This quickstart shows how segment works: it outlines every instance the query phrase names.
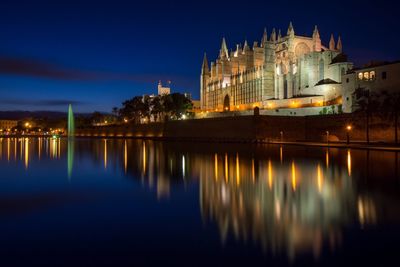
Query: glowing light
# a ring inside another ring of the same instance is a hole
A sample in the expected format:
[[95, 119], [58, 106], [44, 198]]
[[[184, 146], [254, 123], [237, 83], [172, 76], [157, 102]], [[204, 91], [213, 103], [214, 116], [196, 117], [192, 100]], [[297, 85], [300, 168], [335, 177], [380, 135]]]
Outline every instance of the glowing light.
[[268, 162], [268, 184], [270, 189], [272, 188], [272, 184], [273, 180], [272, 175], [272, 163], [270, 159]]
[[240, 176], [239, 157], [238, 152], [236, 155], [236, 180], [237, 184], [240, 184]]
[[143, 171], [142, 169], [143, 176], [146, 172], [146, 145], [144, 141], [143, 141], [142, 156], [143, 154], [142, 161], [143, 166], [142, 164]]
[[217, 153], [215, 153], [214, 158], [214, 168], [215, 174], [214, 172], [215, 176], [216, 181], [218, 177], [218, 158]]
[[25, 168], [27, 169], [29, 165], [29, 139], [27, 138], [25, 138], [25, 156], [24, 154], [25, 158]]
[[252, 167], [251, 165], [252, 170], [251, 168], [252, 174], [252, 180], [254, 183], [255, 179], [255, 168], [254, 159], [252, 159]]
[[185, 115], [186, 114], [182, 115], [182, 119], [186, 119], [188, 117]]
[[128, 119], [124, 118], [124, 122], [127, 123], [128, 121]]
[[10, 157], [10, 138], [8, 138], [7, 141], [7, 160], [9, 163]]
[[283, 148], [284, 147], [280, 146], [280, 159], [281, 165], [283, 162]]
[[124, 144], [124, 169], [126, 175], [127, 172], [127, 142], [125, 139]]
[[352, 130], [352, 126], [351, 125], [347, 125], [346, 127], [347, 131], [351, 131]]
[[104, 139], [104, 168], [107, 169], [107, 139]]
[[322, 192], [323, 177], [322, 177], [320, 165], [318, 163], [317, 170], [317, 183], [319, 192]]
[[329, 167], [329, 149], [327, 149], [326, 152], [325, 157], [326, 163], [326, 167]]
[[351, 176], [351, 155], [350, 148], [347, 152], [347, 161], [348, 175]]
[[185, 157], [183, 154], [182, 159], [182, 168], [183, 178], [185, 178]]
[[228, 157], [226, 152], [225, 154], [225, 178], [227, 182], [228, 180]]
[[292, 175], [292, 187], [295, 192], [297, 184], [296, 175], [296, 170], [295, 165], [293, 160], [292, 163], [291, 171]]

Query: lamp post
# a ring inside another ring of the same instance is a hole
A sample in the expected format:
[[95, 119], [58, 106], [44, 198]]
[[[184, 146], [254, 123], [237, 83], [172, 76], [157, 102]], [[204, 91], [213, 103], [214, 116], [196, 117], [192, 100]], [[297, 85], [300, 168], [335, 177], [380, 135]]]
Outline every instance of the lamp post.
[[283, 131], [280, 131], [280, 137], [282, 143], [283, 141]]
[[351, 143], [350, 142], [350, 131], [352, 130], [352, 126], [351, 125], [347, 125], [346, 130], [347, 144]]

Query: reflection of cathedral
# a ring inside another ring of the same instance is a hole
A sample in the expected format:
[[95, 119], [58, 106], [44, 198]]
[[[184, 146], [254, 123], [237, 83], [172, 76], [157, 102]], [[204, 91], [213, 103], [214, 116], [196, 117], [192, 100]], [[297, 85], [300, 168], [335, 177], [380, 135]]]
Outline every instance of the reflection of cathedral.
[[316, 256], [321, 252], [324, 241], [328, 241], [334, 247], [341, 239], [341, 228], [352, 221], [356, 215], [356, 197], [352, 182], [346, 169], [331, 170], [318, 163], [297, 166], [295, 162], [283, 163], [268, 161], [258, 163], [254, 161], [239, 159], [238, 155], [233, 160], [226, 156], [216, 156], [214, 160], [214, 171], [210, 170], [200, 178], [200, 204], [203, 217], [210, 219], [218, 224], [222, 240], [226, 240], [229, 234], [233, 234], [236, 239], [247, 241], [251, 240], [258, 241], [264, 249], [274, 252], [286, 250], [289, 256], [294, 257], [297, 252], [313, 252]]
[[260, 43], [254, 42], [252, 49], [246, 41], [243, 46], [237, 45], [235, 51], [229, 52], [224, 38], [223, 40], [218, 59], [209, 66], [207, 58], [204, 57], [201, 75], [201, 106], [203, 110], [229, 110], [250, 108], [255, 106], [276, 107], [284, 107], [302, 105], [317, 105], [331, 101], [336, 102], [340, 101], [341, 93], [341, 83], [342, 75], [348, 70], [352, 68], [352, 63], [347, 62], [346, 58], [342, 53], [342, 43], [339, 36], [336, 44], [333, 35], [327, 47], [322, 44], [317, 26], [313, 32], [312, 37], [308, 37], [296, 35], [291, 22], [286, 36], [282, 36], [280, 30], [277, 35], [274, 29], [268, 38], [266, 30]]

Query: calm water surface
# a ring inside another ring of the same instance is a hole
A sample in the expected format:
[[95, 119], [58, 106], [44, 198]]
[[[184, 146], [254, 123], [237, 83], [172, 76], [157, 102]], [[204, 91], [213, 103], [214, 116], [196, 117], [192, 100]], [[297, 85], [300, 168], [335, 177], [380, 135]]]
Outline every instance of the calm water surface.
[[71, 141], [64, 139], [2, 138], [0, 145], [0, 266], [134, 266], [156, 264], [162, 266], [234, 266], [344, 266], [400, 266], [400, 194], [399, 161], [397, 152], [316, 148], [296, 146], [254, 146], [247, 144], [173, 143], [133, 140], [78, 139]]

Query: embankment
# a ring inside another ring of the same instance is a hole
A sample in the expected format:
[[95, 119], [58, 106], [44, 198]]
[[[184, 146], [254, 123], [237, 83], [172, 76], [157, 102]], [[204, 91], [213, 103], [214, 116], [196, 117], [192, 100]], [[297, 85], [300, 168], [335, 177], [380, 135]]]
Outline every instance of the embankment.
[[[137, 125], [123, 125], [103, 127], [97, 127], [81, 129], [76, 129], [76, 135], [80, 137], [113, 137], [146, 138], [168, 140], [210, 141], [227, 142], [283, 141], [326, 141], [327, 136], [332, 141], [346, 140], [347, 136], [346, 125], [352, 125], [352, 130], [349, 132], [351, 141], [366, 141], [366, 135], [365, 118], [361, 117], [355, 117], [349, 114], [341, 114], [339, 115], [313, 116], [300, 117], [280, 116], [237, 116], [217, 118], [187, 120]], [[372, 118], [370, 125], [370, 141], [394, 142], [394, 130], [392, 125], [383, 123], [379, 118]]]

